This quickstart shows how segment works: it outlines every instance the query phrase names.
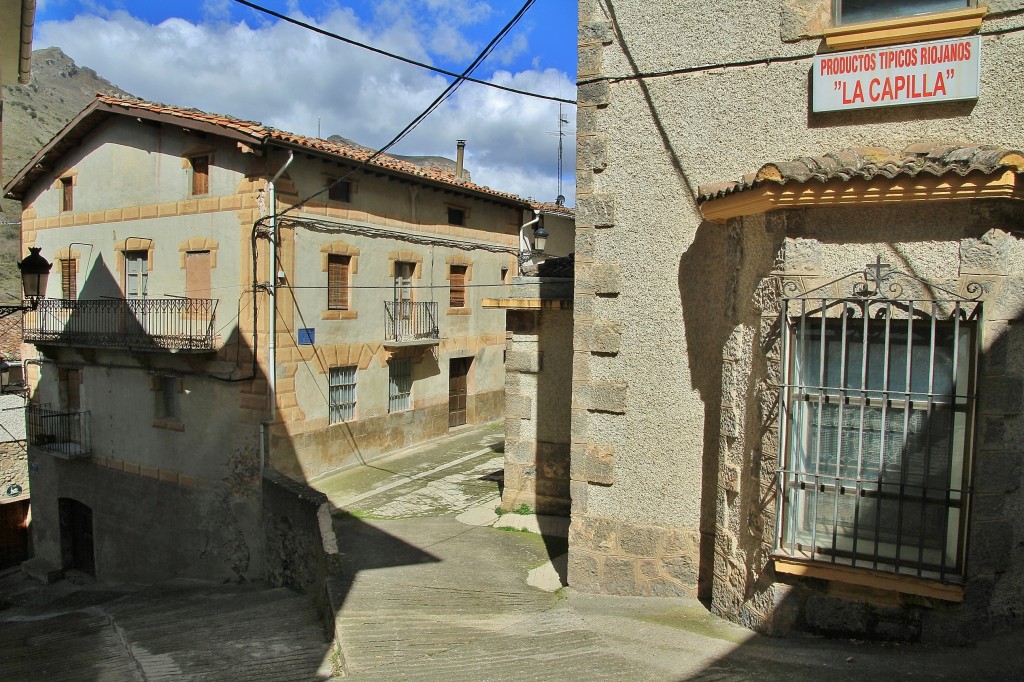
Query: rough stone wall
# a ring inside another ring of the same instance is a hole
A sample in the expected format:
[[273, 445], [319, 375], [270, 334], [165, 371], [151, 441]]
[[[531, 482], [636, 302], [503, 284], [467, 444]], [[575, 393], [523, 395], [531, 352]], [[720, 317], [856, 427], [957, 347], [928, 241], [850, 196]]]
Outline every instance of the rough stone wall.
[[[28, 469], [27, 445], [25, 441], [13, 441], [0, 444], [0, 504], [28, 499], [30, 495]], [[19, 487], [22, 491], [16, 495], [10, 495], [6, 492], [13, 485]]]
[[263, 506], [263, 525], [266, 536], [265, 545], [266, 579], [271, 586], [286, 586], [314, 596], [322, 615], [327, 615], [329, 606], [324, 582], [336, 570], [339, 557], [338, 544], [333, 529], [330, 505], [325, 495], [292, 480], [273, 470], [267, 470], [264, 475], [262, 486]]
[[[827, 633], [944, 642], [969, 641], [995, 629], [1023, 625], [1024, 536], [1016, 532], [1022, 508], [1020, 442], [1024, 401], [1019, 363], [1024, 359], [1024, 339], [1014, 326], [1024, 312], [1020, 263], [1024, 248], [1010, 232], [1024, 214], [1024, 210], [1003, 201], [949, 206], [794, 211], [733, 221], [729, 227], [744, 230], [746, 248], [737, 269], [750, 275], [738, 279], [737, 298], [747, 299], [723, 353], [722, 424], [715, 566], [712, 609], [751, 627], [773, 631], [795, 628]], [[862, 268], [877, 255], [899, 269], [956, 291], [966, 292], [970, 281], [984, 285], [977, 394], [979, 398], [974, 437], [974, 470], [964, 602], [960, 604], [831, 582], [774, 575], [771, 566], [777, 505], [773, 479], [781, 441], [778, 431], [779, 387], [782, 377], [778, 296], [784, 281], [803, 292]], [[850, 244], [841, 227], [855, 217], [861, 226], [859, 243]]]
[[505, 433], [505, 475], [501, 506], [507, 509], [515, 509], [525, 504], [539, 513], [568, 516], [569, 512], [569, 409], [571, 397], [572, 342], [572, 310], [550, 308], [537, 311], [508, 310], [507, 315]]

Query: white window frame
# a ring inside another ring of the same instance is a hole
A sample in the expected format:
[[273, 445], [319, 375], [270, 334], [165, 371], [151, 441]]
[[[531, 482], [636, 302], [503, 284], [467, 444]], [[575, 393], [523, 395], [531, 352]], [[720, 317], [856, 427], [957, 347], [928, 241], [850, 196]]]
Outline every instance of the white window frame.
[[[873, 12], [865, 11], [861, 13], [854, 12], [852, 18], [844, 18], [844, 5], [848, 6], [856, 4], [850, 0], [832, 0], [832, 7], [833, 25], [838, 26], [845, 26], [929, 14], [933, 14], [961, 9], [968, 9], [977, 5], [976, 0], [876, 0], [880, 8]], [[900, 6], [910, 2], [911, 6]]]
[[357, 367], [353, 365], [328, 368], [329, 424], [343, 423], [354, 419], [356, 410], [357, 372]]

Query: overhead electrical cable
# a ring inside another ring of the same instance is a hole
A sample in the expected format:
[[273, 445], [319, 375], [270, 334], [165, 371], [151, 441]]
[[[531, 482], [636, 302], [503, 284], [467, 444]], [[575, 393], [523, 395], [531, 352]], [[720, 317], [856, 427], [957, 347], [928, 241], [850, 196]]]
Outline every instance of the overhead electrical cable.
[[[288, 16], [246, 0], [233, 0], [238, 3], [281, 20], [317, 33], [375, 53], [449, 77], [460, 78], [459, 74], [369, 45]], [[510, 87], [474, 78], [462, 78], [471, 82], [512, 93], [535, 98], [575, 105], [576, 101]]]

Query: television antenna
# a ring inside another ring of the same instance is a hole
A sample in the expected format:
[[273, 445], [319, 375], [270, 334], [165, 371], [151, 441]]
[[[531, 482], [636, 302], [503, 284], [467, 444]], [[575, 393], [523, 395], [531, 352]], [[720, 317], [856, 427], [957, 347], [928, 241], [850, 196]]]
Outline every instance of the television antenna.
[[563, 105], [559, 103], [558, 128], [557, 132], [549, 132], [546, 134], [558, 136], [557, 167], [557, 196], [556, 203], [559, 205], [564, 205], [563, 182], [563, 145], [564, 137], [568, 134], [574, 135], [575, 131], [566, 131], [565, 127], [569, 122], [563, 113]]

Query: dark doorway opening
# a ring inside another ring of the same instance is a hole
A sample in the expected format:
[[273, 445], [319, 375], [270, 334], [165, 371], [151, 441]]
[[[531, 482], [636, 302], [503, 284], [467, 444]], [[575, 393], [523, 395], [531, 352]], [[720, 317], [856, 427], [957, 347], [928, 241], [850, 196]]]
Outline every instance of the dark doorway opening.
[[468, 376], [472, 358], [464, 357], [450, 359], [449, 382], [449, 428], [460, 426], [467, 423], [467, 396]]
[[0, 505], [0, 570], [15, 566], [29, 558], [30, 551], [29, 536], [29, 499]]
[[93, 534], [92, 511], [90, 507], [76, 500], [69, 498], [59, 498], [60, 535], [62, 558], [62, 569], [73, 570], [95, 576], [95, 568]]

